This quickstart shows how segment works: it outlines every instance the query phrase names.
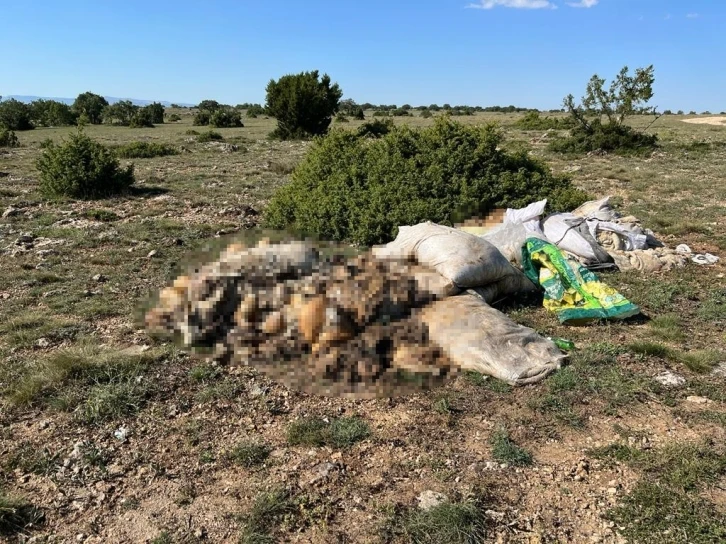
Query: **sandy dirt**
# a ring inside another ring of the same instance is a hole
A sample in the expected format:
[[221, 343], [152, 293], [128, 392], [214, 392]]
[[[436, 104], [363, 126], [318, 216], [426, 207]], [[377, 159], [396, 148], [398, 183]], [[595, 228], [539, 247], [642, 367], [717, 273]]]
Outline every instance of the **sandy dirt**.
[[699, 124], [703, 124], [721, 126], [726, 126], [726, 116], [713, 116], [709, 117], [703, 117], [681, 120], [686, 123]]

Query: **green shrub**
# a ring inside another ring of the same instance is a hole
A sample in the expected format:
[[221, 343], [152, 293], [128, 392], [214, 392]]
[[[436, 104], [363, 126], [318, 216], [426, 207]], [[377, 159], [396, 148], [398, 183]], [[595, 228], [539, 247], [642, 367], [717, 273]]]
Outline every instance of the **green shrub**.
[[32, 120], [35, 124], [48, 127], [74, 125], [78, 118], [69, 105], [55, 100], [46, 100], [40, 99], [32, 102], [30, 106]]
[[80, 130], [76, 133], [71, 135], [69, 140], [59, 145], [54, 144], [46, 148], [37, 162], [37, 167], [40, 172], [40, 189], [47, 196], [65, 196], [84, 199], [110, 196], [124, 192], [134, 183], [133, 165], [121, 169], [117, 159], [111, 150], [91, 139]]
[[373, 112], [373, 116], [376, 117], [389, 117], [390, 114], [388, 110], [376, 110]]
[[31, 119], [31, 109], [29, 105], [14, 99], [11, 99], [0, 102], [0, 128], [4, 128], [8, 130], [17, 131], [30, 130], [34, 128]]
[[72, 107], [72, 109], [77, 116], [85, 115], [88, 124], [101, 124], [103, 117], [104, 109], [109, 106], [108, 101], [102, 96], [90, 92], [86, 92], [78, 95]]
[[177, 122], [181, 120], [182, 119], [181, 116], [175, 113], [170, 115], [169, 114], [168, 121], [171, 122]]
[[376, 119], [366, 123], [359, 127], [357, 134], [362, 137], [370, 136], [376, 138], [378, 138], [387, 134], [395, 127], [394, 123], [391, 119], [381, 120]]
[[423, 118], [430, 118], [433, 116], [432, 112], [428, 109], [423, 109], [425, 110], [421, 110], [420, 116]]
[[409, 110], [401, 108], [392, 111], [392, 115], [396, 117], [410, 116], [410, 114]]
[[282, 139], [296, 139], [325, 134], [332, 120], [332, 116], [338, 111], [339, 103], [343, 93], [337, 83], [331, 85], [331, 78], [326, 74], [319, 79], [319, 71], [314, 71], [284, 76], [277, 81], [271, 80], [267, 87], [266, 106], [268, 113], [277, 119], [278, 126], [271, 136]]
[[175, 155], [179, 153], [175, 147], [167, 144], [152, 142], [135, 141], [118, 147], [114, 150], [117, 157], [126, 159], [139, 158], [148, 158], [164, 156]]
[[136, 107], [129, 99], [124, 101], [119, 101], [111, 105], [106, 106], [103, 111], [104, 122], [108, 124], [125, 126], [129, 126], [133, 118], [139, 109], [137, 105]]
[[19, 147], [19, 141], [14, 131], [4, 128], [0, 128], [0, 147]]
[[197, 131], [193, 129], [188, 129], [185, 131], [185, 135], [192, 136], [198, 136], [200, 133]]
[[387, 242], [395, 237], [398, 226], [416, 224], [427, 220], [447, 224], [500, 207], [521, 207], [539, 199], [548, 198], [553, 210], [563, 210], [585, 201], [586, 195], [572, 186], [569, 178], [554, 175], [548, 167], [525, 152], [512, 153], [501, 149], [503, 134], [496, 125], [467, 126], [446, 118], [437, 118], [431, 127], [421, 129], [387, 126], [388, 132], [375, 139], [362, 137], [366, 124], [359, 133], [341, 130], [316, 140], [305, 158], [292, 174], [292, 182], [278, 191], [273, 197], [266, 211], [266, 221], [271, 228], [290, 228], [329, 239], [346, 240], [365, 245]]
[[587, 126], [578, 126], [572, 130], [569, 137], [554, 139], [549, 146], [550, 151], [568, 154], [580, 154], [597, 151], [611, 152], [622, 155], [630, 155], [647, 154], [657, 148], [657, 136], [638, 132], [629, 126], [609, 123], [603, 125], [600, 120], [594, 120]]
[[336, 116], [336, 122], [343, 123], [348, 123], [349, 121], [348, 117], [347, 117], [341, 113], [338, 113]]
[[364, 120], [365, 116], [364, 111], [362, 107], [359, 106], [353, 109], [352, 116], [355, 120]]
[[222, 135], [215, 131], [209, 130], [201, 133], [197, 136], [196, 141], [201, 143], [205, 143], [213, 141], [220, 141], [224, 139]]
[[131, 118], [129, 122], [129, 128], [154, 128], [154, 123], [153, 118], [154, 114], [152, 110], [149, 110], [145, 108], [139, 108], [134, 114]]
[[142, 108], [143, 110], [147, 111], [153, 124], [164, 124], [164, 107], [161, 103], [155, 102]]
[[193, 121], [193, 125], [198, 126], [208, 126], [210, 122], [211, 112], [202, 110], [195, 113]]
[[265, 108], [259, 104], [252, 104], [247, 108], [246, 113], [246, 117], [251, 118], [255, 118], [260, 115], [265, 115]]
[[571, 121], [563, 119], [562, 120], [549, 117], [541, 117], [538, 111], [531, 111], [526, 113], [523, 117], [517, 120], [514, 124], [515, 127], [524, 130], [544, 130], [568, 128], [573, 126]]
[[239, 112], [229, 109], [231, 110], [217, 110], [210, 115], [208, 125], [217, 128], [224, 128], [243, 127], [243, 124], [241, 120], [241, 116]]

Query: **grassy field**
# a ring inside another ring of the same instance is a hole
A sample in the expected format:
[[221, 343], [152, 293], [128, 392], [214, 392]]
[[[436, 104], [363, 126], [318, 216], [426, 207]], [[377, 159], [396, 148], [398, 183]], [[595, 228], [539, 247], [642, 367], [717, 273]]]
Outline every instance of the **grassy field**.
[[[540, 384], [519, 389], [470, 373], [436, 391], [403, 398], [362, 401], [320, 398], [290, 391], [245, 368], [220, 368], [145, 333], [138, 319], [151, 296], [191, 261], [256, 226], [273, 191], [284, 184], [310, 143], [268, 141], [275, 120], [248, 119], [244, 128], [220, 129], [224, 142], [196, 143], [188, 113], [181, 122], [148, 129], [87, 126], [88, 135], [109, 146], [144, 141], [172, 144], [180, 154], [134, 161], [138, 181], [132, 195], [90, 202], [48, 201], [39, 196], [34, 163], [46, 138], [59, 141], [74, 128], [42, 129], [19, 133], [21, 148], [0, 150], [0, 372], [0, 537], [23, 543], [29, 535], [41, 542], [327, 542], [574, 542], [712, 543], [726, 540], [726, 280], [726, 127], [684, 123], [685, 116], [664, 116], [651, 128], [661, 137], [661, 148], [649, 158], [553, 156], [545, 148], [551, 133], [513, 129], [517, 115], [487, 114], [457, 118], [466, 123], [499, 122], [506, 129], [509, 147], [527, 147], [595, 197], [614, 195], [622, 213], [636, 215], [670, 247], [685, 242], [695, 251], [721, 255], [722, 263], [647, 276], [633, 272], [604, 274], [604, 279], [640, 306], [651, 321], [572, 328], [562, 326], [541, 307], [508, 307], [507, 314], [541, 333], [572, 339], [578, 347], [569, 366]], [[417, 508], [417, 497], [426, 490], [444, 494], [448, 500], [426, 512]], [[653, 379], [667, 370], [685, 378], [684, 384], [669, 389]], [[398, 118], [395, 122], [426, 126], [431, 119]]]

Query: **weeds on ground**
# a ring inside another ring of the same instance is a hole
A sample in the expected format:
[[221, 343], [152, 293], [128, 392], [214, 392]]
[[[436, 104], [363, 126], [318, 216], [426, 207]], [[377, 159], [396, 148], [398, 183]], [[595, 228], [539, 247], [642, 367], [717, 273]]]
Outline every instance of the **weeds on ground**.
[[8, 536], [19, 533], [32, 525], [39, 525], [43, 523], [44, 515], [42, 511], [21, 498], [10, 495], [0, 488], [0, 535]]
[[149, 158], [175, 155], [179, 154], [178, 148], [170, 145], [154, 142], [135, 141], [115, 148], [113, 150], [117, 157], [126, 159], [139, 158]]
[[275, 489], [258, 495], [244, 521], [244, 526], [240, 539], [240, 544], [274, 544], [277, 540], [272, 536], [278, 527], [295, 514], [295, 505], [289, 492], [281, 489]]
[[475, 371], [466, 371], [464, 374], [464, 378], [473, 385], [487, 388], [491, 391], [496, 393], [503, 394], [510, 393], [513, 389], [513, 387], [507, 383], [499, 379], [487, 376]]
[[473, 502], [463, 502], [459, 503], [446, 502], [426, 510], [416, 510], [409, 513], [402, 522], [405, 533], [411, 541], [420, 544], [476, 544], [484, 541], [487, 537], [486, 520], [479, 506]]
[[262, 443], [250, 441], [245, 441], [240, 443], [232, 449], [229, 455], [230, 460], [236, 464], [249, 468], [263, 464], [269, 456], [271, 452], [271, 448], [267, 445]]
[[621, 504], [610, 511], [608, 515], [621, 529], [622, 535], [634, 541], [648, 543], [688, 543], [703, 544], [722, 541], [726, 536], [726, 513], [717, 511], [714, 505], [698, 496], [704, 487], [714, 483], [726, 473], [726, 456], [712, 444], [675, 443], [655, 451], [643, 452], [621, 444], [591, 450], [591, 454], [603, 458], [614, 458], [642, 471], [643, 477], [630, 494], [624, 498]]
[[370, 433], [367, 423], [357, 417], [344, 417], [342, 418], [334, 419], [329, 423], [319, 418], [307, 418], [292, 423], [289, 427], [287, 433], [287, 440], [289, 445], [304, 445], [319, 446], [328, 445], [340, 448], [348, 447], [368, 437]]
[[508, 431], [504, 428], [499, 428], [492, 435], [490, 442], [494, 459], [502, 463], [506, 463], [513, 466], [528, 466], [532, 464], [533, 460], [532, 454], [514, 443]]
[[710, 372], [719, 362], [723, 356], [719, 351], [713, 350], [697, 350], [689, 352], [680, 351], [661, 344], [646, 341], [633, 343], [628, 346], [629, 350], [637, 355], [653, 357], [665, 359], [682, 364], [687, 368], [693, 372], [702, 374]]

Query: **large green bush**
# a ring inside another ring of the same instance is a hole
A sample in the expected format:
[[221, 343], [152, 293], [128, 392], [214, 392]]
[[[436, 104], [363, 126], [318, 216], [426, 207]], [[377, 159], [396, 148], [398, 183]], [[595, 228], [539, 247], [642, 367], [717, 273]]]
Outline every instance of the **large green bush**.
[[331, 79], [327, 74], [319, 78], [319, 71], [314, 71], [284, 76], [277, 81], [271, 80], [267, 86], [266, 111], [277, 119], [277, 128], [271, 135], [281, 139], [296, 139], [325, 134], [329, 128], [333, 115], [339, 110], [339, 102], [343, 94], [338, 84], [331, 84]]
[[14, 131], [4, 128], [0, 128], [0, 147], [19, 147], [19, 141]]
[[550, 117], [542, 117], [538, 111], [529, 111], [522, 117], [515, 122], [514, 126], [522, 130], [539, 130], [562, 129], [573, 127], [573, 123], [570, 118], [557, 119]]
[[657, 135], [649, 134], [636, 131], [630, 126], [611, 123], [602, 124], [600, 120], [594, 120], [587, 126], [580, 125], [573, 129], [568, 137], [555, 139], [550, 142], [549, 147], [551, 151], [568, 154], [581, 154], [590, 152], [601, 151], [623, 155], [637, 155], [651, 153], [657, 146]]
[[101, 124], [103, 117], [103, 111], [109, 105], [107, 100], [102, 96], [90, 92], [86, 92], [78, 95], [72, 107], [74, 113], [78, 116], [85, 115], [89, 123], [94, 124]]
[[0, 102], [0, 128], [4, 128], [8, 130], [19, 131], [30, 130], [34, 128], [31, 118], [31, 109], [29, 105], [14, 99], [11, 99]]
[[398, 225], [415, 224], [427, 220], [447, 224], [500, 207], [520, 207], [547, 197], [553, 210], [571, 209], [584, 201], [587, 196], [572, 186], [568, 178], [553, 175], [549, 168], [524, 152], [509, 153], [499, 148], [504, 138], [496, 124], [482, 127], [467, 126], [446, 118], [437, 118], [431, 127], [417, 130], [407, 126], [386, 127], [389, 131], [378, 138], [369, 138], [350, 131], [339, 130], [316, 140], [305, 158], [292, 174], [292, 182], [275, 193], [265, 213], [267, 224], [273, 228], [287, 228], [329, 239], [346, 240], [365, 245], [387, 242], [396, 236]]
[[225, 128], [242, 127], [244, 126], [241, 119], [241, 115], [239, 112], [232, 109], [220, 109], [210, 114], [208, 125], [217, 128]]
[[81, 129], [60, 145], [49, 145], [37, 161], [37, 167], [40, 173], [40, 189], [47, 196], [52, 197], [63, 196], [86, 199], [105, 197], [123, 193], [134, 183], [133, 164], [123, 169], [111, 150], [85, 135]]
[[157, 102], [154, 102], [142, 108], [149, 112], [150, 119], [153, 124], [164, 124], [164, 113], [165, 109], [163, 105]]
[[176, 155], [179, 153], [178, 149], [171, 145], [154, 142], [149, 142], [135, 141], [115, 148], [114, 151], [117, 157], [126, 159], [137, 158], [150, 158], [163, 156]]
[[75, 125], [77, 121], [77, 116], [72, 109], [70, 105], [54, 100], [46, 100], [40, 99], [33, 101], [30, 105], [30, 109], [33, 123], [40, 126], [53, 127]]

